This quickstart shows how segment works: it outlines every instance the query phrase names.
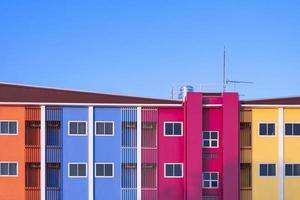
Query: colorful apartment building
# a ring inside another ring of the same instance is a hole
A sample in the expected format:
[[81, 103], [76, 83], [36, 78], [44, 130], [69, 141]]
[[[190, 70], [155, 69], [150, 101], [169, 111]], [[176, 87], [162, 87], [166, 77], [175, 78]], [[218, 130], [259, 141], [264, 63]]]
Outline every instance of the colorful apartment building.
[[[116, 95], [19, 85], [0, 83], [0, 199], [7, 200], [148, 200], [238, 200], [240, 194], [239, 183], [240, 158], [239, 151], [239, 98], [237, 93], [211, 93], [191, 92], [186, 95], [183, 100], [169, 100]], [[295, 180], [290, 179], [291, 189], [296, 189]], [[263, 180], [253, 179], [253, 183], [264, 184]], [[252, 111], [252, 116], [260, 115], [259, 111]], [[295, 143], [289, 151], [293, 151], [297, 147]], [[275, 147], [277, 137], [272, 137], [273, 142]], [[292, 111], [290, 120], [295, 120]], [[275, 156], [271, 163], [277, 163]], [[260, 195], [253, 192], [254, 198]], [[252, 159], [259, 159], [259, 154]], [[273, 190], [272, 183], [268, 189]], [[272, 178], [264, 180], [272, 182]], [[274, 178], [274, 188], [277, 183]], [[271, 118], [264, 121], [270, 122]], [[293, 169], [298, 167], [293, 165]]]
[[240, 127], [241, 169], [240, 174], [241, 200], [298, 200], [300, 195], [300, 158], [299, 154], [300, 146], [300, 97], [293, 97], [291, 98], [263, 99], [262, 100], [246, 101], [241, 102]]

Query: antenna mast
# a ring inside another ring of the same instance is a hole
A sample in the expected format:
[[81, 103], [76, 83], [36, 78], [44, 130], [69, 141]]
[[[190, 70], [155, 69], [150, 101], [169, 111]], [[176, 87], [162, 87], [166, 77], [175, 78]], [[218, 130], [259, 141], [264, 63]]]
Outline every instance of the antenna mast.
[[224, 45], [223, 61], [223, 92], [227, 91], [226, 90], [226, 49]]

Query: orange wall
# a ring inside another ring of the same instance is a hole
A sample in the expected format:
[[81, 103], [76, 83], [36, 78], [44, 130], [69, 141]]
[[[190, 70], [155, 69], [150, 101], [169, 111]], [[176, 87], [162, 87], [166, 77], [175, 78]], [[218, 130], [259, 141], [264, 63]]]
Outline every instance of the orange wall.
[[0, 106], [0, 120], [18, 120], [18, 135], [0, 135], [0, 161], [18, 161], [18, 177], [4, 177], [0, 176], [0, 200], [25, 200], [25, 163], [24, 165], [25, 159], [25, 107], [5, 106]]

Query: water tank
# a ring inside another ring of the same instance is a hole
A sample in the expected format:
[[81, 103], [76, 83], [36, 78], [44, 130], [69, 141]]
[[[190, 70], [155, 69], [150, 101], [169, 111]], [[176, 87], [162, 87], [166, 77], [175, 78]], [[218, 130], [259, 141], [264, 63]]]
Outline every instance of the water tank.
[[184, 85], [186, 86], [182, 86], [180, 89], [178, 97], [180, 99], [184, 99], [186, 96], [188, 92], [193, 92], [194, 91], [194, 87], [190, 85]]

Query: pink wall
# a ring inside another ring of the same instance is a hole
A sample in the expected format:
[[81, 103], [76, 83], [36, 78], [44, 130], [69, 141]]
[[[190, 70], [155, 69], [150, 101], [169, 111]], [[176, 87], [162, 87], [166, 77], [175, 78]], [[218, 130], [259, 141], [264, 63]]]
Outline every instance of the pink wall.
[[[184, 136], [164, 136], [164, 122], [169, 121], [179, 121], [183, 122], [184, 116], [183, 108], [159, 108], [159, 116], [158, 149], [158, 158], [159, 162], [158, 171], [158, 180], [159, 178], [158, 187], [158, 193], [159, 199], [168, 200], [168, 199], [173, 200], [184, 200], [184, 178], [164, 178], [164, 163], [184, 163]], [[183, 135], [185, 134], [183, 130]], [[183, 128], [184, 131], [184, 125]]]
[[224, 164], [223, 171], [223, 200], [239, 200], [239, 100], [238, 93], [225, 93], [223, 99], [223, 132], [224, 136], [223, 143], [223, 160]]
[[202, 136], [202, 109], [203, 111], [202, 104], [202, 93], [198, 93], [194, 92], [195, 93], [188, 93], [186, 100], [185, 107], [185, 128], [186, 132], [185, 137], [185, 148], [186, 152], [185, 163], [185, 171], [186, 169], [185, 178], [185, 194], [186, 200], [198, 200], [202, 195]]
[[203, 159], [203, 172], [208, 171], [215, 172], [219, 172], [219, 185], [218, 189], [203, 189], [203, 195], [207, 195], [218, 196], [220, 200], [222, 199], [222, 183], [223, 175], [222, 177], [223, 165], [223, 148], [222, 150], [223, 142], [223, 114], [222, 107], [218, 107], [220, 108], [205, 108], [203, 111], [203, 131], [219, 131], [219, 148], [203, 148], [203, 153], [213, 153], [218, 155], [218, 157], [216, 158]]

